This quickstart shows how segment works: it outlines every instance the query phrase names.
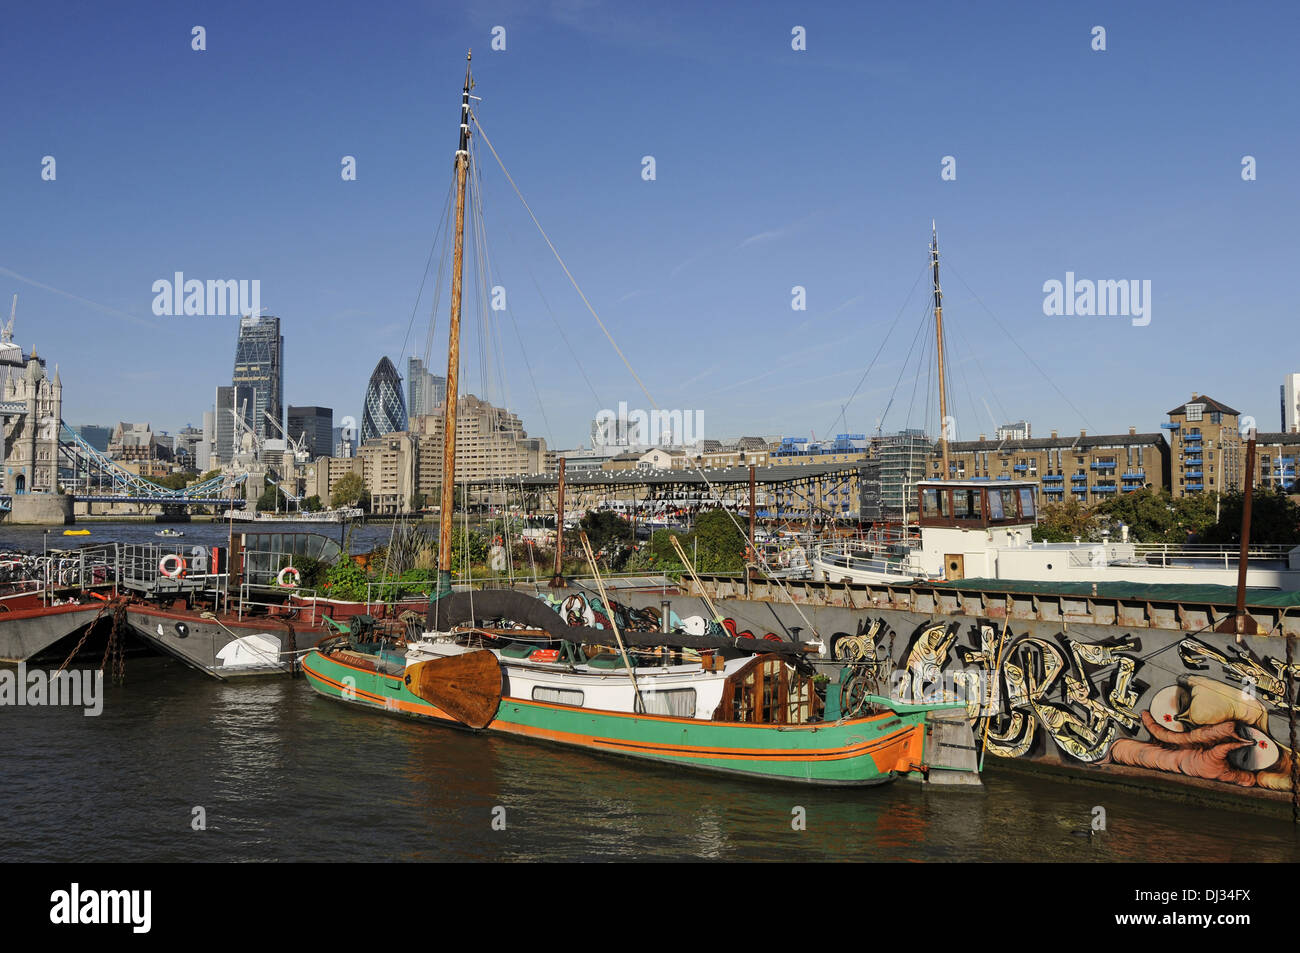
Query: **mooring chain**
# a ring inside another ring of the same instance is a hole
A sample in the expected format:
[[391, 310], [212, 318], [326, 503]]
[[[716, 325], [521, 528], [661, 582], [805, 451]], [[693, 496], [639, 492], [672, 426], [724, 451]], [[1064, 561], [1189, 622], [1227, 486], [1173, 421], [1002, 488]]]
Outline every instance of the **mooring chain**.
[[89, 635], [104, 614], [110, 607], [111, 603], [105, 603], [101, 608], [94, 619], [88, 624], [82, 636], [74, 648], [56, 671], [56, 675], [60, 673], [66, 668], [81, 649]]

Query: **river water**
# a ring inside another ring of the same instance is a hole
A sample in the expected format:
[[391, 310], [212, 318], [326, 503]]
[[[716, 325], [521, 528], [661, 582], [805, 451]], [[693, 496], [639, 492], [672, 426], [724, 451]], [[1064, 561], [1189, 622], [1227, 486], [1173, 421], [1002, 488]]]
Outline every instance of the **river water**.
[[[1006, 769], [990, 758], [981, 790], [926, 789], [907, 780], [869, 789], [822, 789], [688, 773], [488, 734], [472, 734], [356, 709], [316, 696], [303, 679], [212, 680], [166, 657], [131, 657], [122, 685], [105, 684], [102, 714], [89, 718], [76, 708], [0, 706], [0, 860], [88, 861], [607, 860], [665, 859], [808, 860], [1296, 861], [1300, 854], [1289, 820]], [[153, 539], [154, 525], [95, 527], [89, 541]], [[0, 548], [41, 549], [43, 531], [21, 528], [0, 532]], [[225, 526], [189, 525], [185, 540], [211, 544], [224, 538]], [[1091, 835], [1096, 807], [1104, 808], [1106, 831]], [[377, 542], [387, 538], [389, 526], [365, 527]]]
[[[1292, 861], [1300, 858], [1289, 821], [989, 767], [982, 790], [927, 790], [907, 780], [866, 790], [818, 789], [676, 771], [488, 734], [473, 734], [359, 710], [316, 696], [302, 679], [215, 682], [167, 658], [131, 658], [123, 685], [106, 685], [102, 714], [92, 718], [73, 708], [0, 707], [6, 743], [0, 758], [0, 859], [76, 861], [258, 860], [263, 861], [725, 859], [830, 860]], [[1096, 806], [1106, 809], [1106, 831], [1088, 836]], [[805, 830], [794, 829], [802, 807]]]

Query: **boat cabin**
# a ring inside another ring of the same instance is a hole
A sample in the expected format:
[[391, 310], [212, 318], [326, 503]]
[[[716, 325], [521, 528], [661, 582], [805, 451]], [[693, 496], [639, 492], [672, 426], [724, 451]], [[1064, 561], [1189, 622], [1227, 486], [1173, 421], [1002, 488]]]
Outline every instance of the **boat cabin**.
[[713, 715], [713, 721], [747, 724], [799, 725], [808, 723], [822, 714], [823, 701], [817, 693], [813, 676], [801, 674], [785, 660], [776, 655], [764, 654], [754, 658], [727, 678], [722, 689], [722, 698]]
[[917, 483], [919, 523], [921, 527], [944, 527], [970, 529], [982, 529], [1012, 526], [1034, 526], [1037, 522], [1036, 484], [1028, 481], [950, 481], [924, 480]]
[[914, 556], [923, 575], [951, 580], [972, 577], [997, 577], [998, 550], [1019, 549], [1032, 542], [1032, 531], [1037, 522], [1037, 486], [1030, 481], [988, 480], [953, 481], [925, 480], [917, 484], [921, 548]]

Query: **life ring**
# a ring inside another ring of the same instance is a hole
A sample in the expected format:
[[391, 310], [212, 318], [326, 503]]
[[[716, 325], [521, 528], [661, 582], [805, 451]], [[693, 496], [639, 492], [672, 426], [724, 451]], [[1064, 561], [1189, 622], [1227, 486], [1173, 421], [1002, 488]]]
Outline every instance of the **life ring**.
[[[292, 566], [286, 566], [281, 570], [277, 576], [277, 585], [282, 588], [295, 588], [299, 586], [301, 577], [300, 571]], [[287, 581], [287, 577], [292, 576], [292, 581]]]
[[161, 574], [170, 579], [177, 579], [184, 576], [186, 569], [186, 560], [176, 553], [164, 555], [160, 560], [158, 567]]

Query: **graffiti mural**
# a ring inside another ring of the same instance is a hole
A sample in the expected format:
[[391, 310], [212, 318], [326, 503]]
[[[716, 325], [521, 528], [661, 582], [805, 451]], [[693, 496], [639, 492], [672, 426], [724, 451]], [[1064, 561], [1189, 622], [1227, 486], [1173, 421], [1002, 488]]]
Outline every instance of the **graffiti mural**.
[[[984, 621], [974, 625], [942, 620], [919, 625], [896, 657], [891, 650], [884, 658], [899, 660], [891, 682], [899, 701], [934, 700], [965, 701], [977, 746], [998, 757], [1038, 757], [1055, 752], [1080, 763], [1134, 767], [1248, 787], [1289, 790], [1293, 752], [1270, 734], [1269, 716], [1295, 706], [1286, 689], [1287, 663], [1269, 656], [1258, 658], [1241, 645], [1223, 649], [1191, 636], [1177, 643], [1177, 652], [1143, 653], [1141, 639], [1128, 635], [1100, 642], [1059, 634], [1048, 637], [1011, 633], [1006, 627]], [[888, 626], [878, 619], [860, 624], [857, 636], [838, 632], [832, 640], [833, 656], [848, 662], [872, 661]]]

